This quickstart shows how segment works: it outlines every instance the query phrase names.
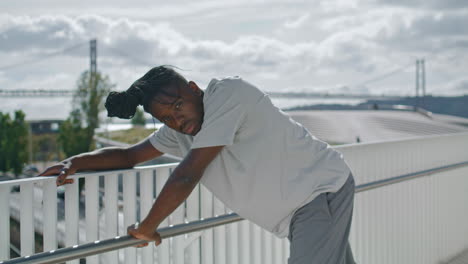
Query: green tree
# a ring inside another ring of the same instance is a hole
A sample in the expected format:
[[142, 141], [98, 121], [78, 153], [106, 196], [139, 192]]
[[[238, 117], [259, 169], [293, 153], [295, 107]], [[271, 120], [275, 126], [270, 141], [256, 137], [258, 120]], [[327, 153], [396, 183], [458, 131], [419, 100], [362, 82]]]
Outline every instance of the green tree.
[[12, 151], [13, 155], [11, 157], [11, 166], [14, 174], [17, 176], [22, 172], [24, 165], [28, 159], [28, 154], [27, 150], [28, 144], [28, 125], [25, 119], [25, 113], [21, 111], [15, 111], [15, 117], [12, 123], [12, 136], [11, 138], [13, 150]]
[[103, 101], [110, 91], [114, 86], [110, 81], [108, 77], [98, 73], [92, 73], [85, 70], [80, 76], [77, 82], [77, 88], [73, 96], [73, 109], [68, 119], [61, 125], [59, 138], [63, 148], [64, 152], [67, 156], [72, 156], [81, 153], [90, 151], [94, 149], [94, 142], [93, 140], [95, 129], [99, 127], [99, 113], [104, 109], [104, 105]]
[[135, 126], [142, 126], [144, 127], [146, 123], [143, 110], [142, 111], [140, 107], [138, 107], [134, 116], [131, 120], [132, 125]]
[[62, 148], [66, 156], [69, 157], [81, 153], [89, 151], [90, 146], [87, 140], [87, 129], [82, 127], [82, 120], [81, 115], [79, 110], [75, 110], [70, 113], [70, 117], [60, 125], [59, 132], [59, 140]]
[[0, 171], [3, 172], [7, 172], [10, 168], [8, 159], [10, 155], [9, 138], [9, 132], [11, 125], [11, 121], [9, 113], [5, 114], [4, 114], [0, 112], [0, 166]]
[[28, 125], [25, 120], [25, 114], [21, 111], [15, 111], [14, 120], [11, 119], [9, 114], [4, 114], [0, 112], [0, 171], [5, 172], [12, 171], [17, 176], [22, 172], [24, 165], [27, 161], [27, 151], [28, 129]]
[[[77, 88], [73, 96], [73, 108], [69, 118], [59, 127], [59, 140], [62, 146], [64, 153], [68, 157], [93, 150], [95, 146], [93, 138], [94, 137], [95, 129], [99, 127], [99, 114], [104, 108], [104, 100], [110, 91], [114, 86], [110, 81], [108, 77], [98, 73], [92, 73], [89, 71], [85, 71], [80, 76], [77, 82]], [[84, 179], [80, 179], [79, 184], [80, 193], [84, 186]]]
[[60, 160], [62, 155], [59, 151], [59, 147], [58, 142], [59, 134], [56, 135], [52, 133], [46, 133], [44, 134], [32, 135], [32, 152], [35, 154], [33, 159], [37, 161], [41, 161]]

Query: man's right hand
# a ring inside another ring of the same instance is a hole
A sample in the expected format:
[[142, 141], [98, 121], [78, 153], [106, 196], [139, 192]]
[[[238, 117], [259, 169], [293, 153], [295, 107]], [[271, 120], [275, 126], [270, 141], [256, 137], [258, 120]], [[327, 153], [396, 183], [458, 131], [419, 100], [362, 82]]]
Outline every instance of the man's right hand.
[[69, 160], [65, 160], [55, 165], [51, 166], [46, 169], [41, 173], [37, 176], [49, 176], [58, 175], [56, 182], [57, 186], [60, 186], [66, 184], [70, 184], [74, 182], [74, 180], [72, 179], [67, 179], [67, 176], [75, 173], [77, 169], [72, 166], [72, 162]]

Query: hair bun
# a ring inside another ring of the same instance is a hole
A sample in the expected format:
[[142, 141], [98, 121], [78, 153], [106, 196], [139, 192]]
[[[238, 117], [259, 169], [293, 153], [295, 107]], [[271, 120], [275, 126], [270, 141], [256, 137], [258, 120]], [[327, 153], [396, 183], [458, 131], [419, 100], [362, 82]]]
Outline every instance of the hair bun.
[[[135, 101], [138, 105], [142, 105], [143, 103], [143, 99], [144, 95], [143, 91], [134, 84], [126, 91], [126, 93], [130, 100]], [[132, 97], [134, 98], [129, 98]]]
[[110, 92], [106, 99], [105, 106], [108, 112], [108, 117], [117, 117], [125, 119], [131, 119], [135, 114], [137, 106], [141, 103], [141, 97], [131, 93], [125, 92]]

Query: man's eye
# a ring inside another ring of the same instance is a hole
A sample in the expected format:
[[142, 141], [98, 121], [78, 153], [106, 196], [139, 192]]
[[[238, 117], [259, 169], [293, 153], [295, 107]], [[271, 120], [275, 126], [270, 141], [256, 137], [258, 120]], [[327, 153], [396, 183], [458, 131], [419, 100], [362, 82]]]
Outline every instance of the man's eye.
[[175, 106], [176, 109], [180, 109], [182, 102], [178, 102]]

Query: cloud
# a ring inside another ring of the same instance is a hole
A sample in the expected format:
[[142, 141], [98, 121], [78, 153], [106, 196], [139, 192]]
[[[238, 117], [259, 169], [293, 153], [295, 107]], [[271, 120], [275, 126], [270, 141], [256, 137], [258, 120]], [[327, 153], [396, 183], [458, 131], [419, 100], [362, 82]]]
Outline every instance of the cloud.
[[[428, 73], [434, 81], [441, 82], [445, 78], [451, 79], [465, 74], [462, 69], [467, 67], [468, 55], [466, 51], [468, 44], [468, 29], [462, 26], [468, 24], [468, 9], [443, 12], [439, 12], [428, 10], [413, 10], [406, 8], [385, 7], [377, 10], [372, 10], [358, 16], [348, 15], [324, 20], [321, 25], [325, 31], [334, 32], [319, 44], [325, 48], [323, 54], [333, 54], [330, 58], [324, 56], [326, 62], [337, 67], [341, 65], [347, 67], [356, 62], [355, 68], [361, 72], [369, 74], [380, 75], [408, 64], [419, 58], [425, 58], [429, 66]], [[403, 72], [396, 77], [412, 82], [407, 73]], [[324, 43], [335, 43], [328, 46]], [[389, 83], [389, 79], [385, 79], [386, 83]]]
[[[391, 7], [375, 10], [367, 10], [359, 15], [352, 13], [313, 22], [321, 28], [321, 37], [292, 42], [275, 35], [259, 34], [236, 34], [229, 40], [189, 36], [169, 22], [153, 22], [122, 18], [117, 19], [95, 15], [73, 16], [22, 16], [0, 15], [0, 36], [6, 45], [0, 45], [0, 58], [2, 62], [20, 62], [28, 59], [43, 56], [78, 43], [86, 43], [80, 50], [43, 63], [40, 70], [31, 67], [8, 72], [0, 81], [0, 85], [14, 88], [20, 85], [22, 76], [28, 75], [31, 80], [27, 85], [32, 84], [35, 77], [50, 81], [41, 85], [72, 85], [80, 72], [89, 66], [87, 41], [98, 36], [98, 69], [109, 75], [119, 89], [126, 89], [133, 80], [141, 76], [149, 67], [162, 64], [178, 65], [190, 78], [207, 82], [206, 76], [241, 75], [254, 82], [264, 84], [267, 90], [308, 89], [348, 86], [352, 89], [368, 89], [353, 85], [407, 64], [416, 56], [433, 51], [430, 43], [452, 44], [453, 50], [440, 50], [449, 57], [457, 55], [458, 69], [465, 67], [466, 63], [458, 49], [467, 46], [466, 28], [450, 28], [464, 22], [463, 11], [457, 11], [458, 16], [453, 16], [426, 11], [417, 12]], [[286, 30], [283, 24], [284, 18], [278, 20], [276, 27], [296, 34], [309, 33], [311, 14], [307, 13], [288, 22], [291, 30]], [[428, 58], [428, 65], [439, 65], [440, 73], [450, 70], [449, 59], [439, 60]], [[397, 87], [409, 82], [413, 83], [414, 73], [403, 73], [400, 83], [392, 81], [388, 86]], [[56, 79], [40, 77], [60, 71], [68, 72], [69, 79], [63, 79], [61, 84]], [[372, 84], [378, 89], [387, 90], [382, 83]], [[337, 85], [337, 77], [341, 84]]]
[[401, 6], [406, 7], [417, 8], [421, 9], [422, 8], [439, 10], [444, 9], [453, 9], [466, 8], [468, 5], [466, 0], [446, 0], [442, 1], [438, 0], [410, 0], [412, 1], [404, 0], [376, 0], [375, 3], [379, 5]]
[[[81, 42], [86, 44], [81, 48], [81, 53], [66, 53], [61, 57], [54, 60], [59, 64], [47, 66], [47, 71], [70, 69], [70, 56], [75, 56], [77, 60], [81, 59], [86, 69], [86, 62], [88, 55], [87, 42], [90, 38], [98, 36], [98, 68], [115, 73], [120, 78], [122, 67], [133, 68], [141, 73], [141, 68], [147, 68], [154, 65], [169, 64], [178, 66], [184, 69], [189, 69], [200, 75], [208, 73], [214, 75], [239, 75], [243, 74], [253, 77], [273, 79], [281, 78], [283, 72], [299, 72], [317, 62], [315, 50], [316, 46], [313, 42], [289, 44], [276, 39], [261, 36], [249, 35], [242, 36], [232, 42], [216, 40], [196, 40], [182, 34], [166, 23], [153, 23], [137, 21], [126, 19], [113, 19], [90, 15], [74, 17], [58, 16], [46, 16], [34, 17], [24, 16], [18, 17], [3, 15], [0, 21], [0, 35], [5, 39], [7, 44], [0, 47], [0, 56], [6, 61], [22, 61], [37, 58], [45, 57], [50, 53]], [[19, 76], [13, 72], [10, 77]], [[53, 62], [48, 59], [41, 63]], [[128, 87], [127, 83], [118, 87]], [[17, 69], [24, 74], [24, 69]], [[44, 73], [39, 71], [36, 76]], [[7, 84], [16, 86], [11, 82]], [[307, 61], [309, 66], [304, 66]]]
[[290, 29], [295, 29], [301, 27], [304, 23], [308, 21], [310, 17], [310, 13], [306, 13], [298, 17], [293, 20], [289, 20], [284, 23], [283, 26], [284, 27]]
[[[373, 62], [368, 56], [378, 52], [378, 47], [358, 31], [345, 29], [330, 35], [318, 43], [311, 41], [290, 44], [275, 38], [255, 35], [244, 35], [231, 42], [216, 40], [196, 40], [180, 33], [167, 23], [153, 23], [122, 19], [113, 19], [89, 15], [87, 16], [70, 17], [62, 16], [21, 17], [3, 16], [0, 25], [0, 35], [7, 39], [8, 45], [0, 47], [0, 52], [20, 51], [24, 53], [61, 48], [79, 42], [85, 42], [90, 38], [98, 36], [98, 50], [99, 60], [110, 66], [113, 62], [122, 65], [141, 65], [174, 64], [183, 68], [198, 69], [206, 72], [244, 74], [255, 76], [256, 72], [270, 72], [266, 76], [279, 78], [281, 72], [300, 72], [306, 70], [311, 71], [332, 72], [337, 70], [352, 69], [362, 72], [369, 72], [374, 69]], [[310, 14], [305, 14], [289, 23], [290, 28], [299, 27], [309, 19]], [[86, 49], [80, 56], [87, 56]]]
[[447, 46], [454, 47], [458, 44], [463, 44], [459, 47], [464, 47], [463, 42], [468, 40], [468, 27], [464, 26], [468, 24], [468, 10], [464, 11], [448, 13], [449, 14], [431, 13], [427, 13], [416, 16], [407, 24], [402, 23], [394, 24], [392, 30], [382, 31], [379, 35], [382, 41], [387, 42], [391, 45], [398, 43], [405, 46], [410, 49], [444, 50]]
[[47, 51], [61, 48], [84, 41], [84, 29], [72, 19], [65, 17], [43, 17], [36, 19], [26, 16], [15, 17], [8, 15], [0, 15], [0, 36], [2, 43], [0, 50], [4, 52], [29, 51], [36, 49], [41, 49]]
[[351, 10], [355, 10], [363, 7], [365, 3], [360, 3], [364, 1], [360, 0], [328, 0], [326, 1], [319, 1], [318, 5], [319, 5], [321, 9], [325, 12], [334, 13], [344, 11], [344, 12], [348, 12]]
[[80, 16], [76, 18], [62, 17], [36, 17], [38, 18], [3, 16], [0, 25], [0, 34], [6, 42], [0, 48], [1, 52], [19, 51], [26, 52], [30, 50], [48, 50], [57, 49], [88, 40], [98, 35], [98, 43], [103, 51], [101, 55], [106, 56], [117, 50], [142, 58], [149, 59], [153, 58], [158, 60], [185, 56], [189, 56], [194, 59], [205, 59], [203, 60], [234, 58], [261, 66], [270, 66], [297, 53], [294, 45], [288, 45], [277, 40], [256, 36], [244, 36], [232, 43], [213, 40], [195, 40], [187, 38], [167, 24], [163, 23], [152, 24], [147, 22], [131, 21], [127, 19], [120, 19], [114, 20], [97, 16]]
[[405, 48], [416, 49], [444, 48], [444, 45], [451, 43], [455, 40], [468, 40], [468, 27], [464, 26], [468, 24], [468, 9], [454, 10], [443, 12], [405, 8], [387, 7], [383, 7], [376, 10], [371, 10], [359, 15], [346, 15], [328, 19], [322, 21], [321, 25], [324, 30], [334, 32], [341, 31], [345, 31], [351, 34], [361, 35], [380, 43], [388, 45], [398, 49]]
[[328, 68], [334, 68], [339, 71], [348, 70], [351, 68], [359, 72], [369, 73], [373, 72], [375, 68], [372, 56], [378, 52], [379, 47], [367, 39], [357, 34], [346, 32], [340, 32], [334, 34], [319, 44], [318, 49], [320, 63], [320, 66]]

